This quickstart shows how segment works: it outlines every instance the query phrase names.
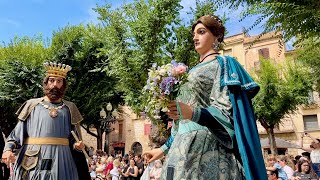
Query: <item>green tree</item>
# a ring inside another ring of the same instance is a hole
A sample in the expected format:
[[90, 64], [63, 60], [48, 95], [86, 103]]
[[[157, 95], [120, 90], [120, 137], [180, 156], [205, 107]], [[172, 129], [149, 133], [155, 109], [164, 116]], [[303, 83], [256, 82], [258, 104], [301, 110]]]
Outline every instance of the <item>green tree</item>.
[[301, 42], [299, 46], [300, 48], [296, 50], [296, 59], [301, 62], [305, 64], [311, 69], [312, 77], [315, 83], [315, 87], [317, 92], [320, 92], [320, 60], [319, 62], [320, 56], [320, 46], [314, 45], [316, 44], [320, 44], [320, 39], [318, 38], [308, 38]]
[[14, 113], [20, 107], [22, 103], [31, 98], [41, 97], [43, 93], [42, 86], [42, 78], [44, 77], [42, 65], [45, 60], [49, 57], [49, 53], [44, 41], [41, 37], [33, 38], [24, 37], [22, 38], [15, 37], [13, 41], [6, 45], [0, 47], [0, 122], [2, 129], [6, 136], [11, 132], [17, 123], [17, 119]]
[[278, 64], [270, 60], [262, 60], [260, 70], [255, 72], [254, 76], [257, 82], [260, 86], [260, 91], [254, 99], [253, 104], [255, 111], [257, 119], [266, 130], [267, 132], [270, 143], [271, 151], [273, 154], [277, 154], [276, 144], [274, 134], [274, 128], [280, 124], [282, 119], [297, 109], [299, 105], [307, 103], [309, 92], [312, 91], [312, 80], [310, 76], [309, 70], [301, 65], [300, 63], [292, 61], [288, 61], [284, 64]]
[[[100, 40], [100, 28], [93, 25], [89, 25], [85, 27], [81, 25], [77, 26], [67, 26], [56, 32], [53, 35], [51, 48], [52, 52], [52, 60], [67, 64], [72, 66], [72, 70], [68, 74], [68, 78], [69, 86], [65, 98], [74, 102], [75, 102], [84, 118], [82, 125], [87, 131], [88, 133], [97, 138], [98, 149], [102, 149], [102, 133], [106, 130], [101, 127], [100, 117], [99, 113], [102, 107], [106, 106], [107, 102], [111, 102], [116, 108], [120, 102], [121, 104], [121, 95], [114, 88], [117, 82], [117, 79], [98, 69], [97, 66], [102, 64], [108, 58], [103, 55], [98, 55], [100, 48], [105, 47]], [[90, 131], [90, 127], [93, 127], [97, 129], [97, 134]], [[104, 68], [108, 65], [105, 64], [99, 68]]]
[[194, 20], [205, 14], [214, 14], [216, 7], [213, 1], [196, 1], [196, 7], [191, 9], [189, 13], [195, 17], [188, 22], [181, 21], [179, 14], [182, 8], [180, 4], [180, 0], [151, 0], [149, 1], [137, 0], [116, 9], [111, 9], [110, 5], [99, 6], [95, 9], [98, 13], [103, 26], [103, 31], [101, 35], [102, 41], [105, 42], [105, 47], [101, 49], [101, 54], [109, 58], [105, 61], [108, 65], [104, 70], [109, 74], [119, 78], [119, 82], [117, 85], [117, 90], [123, 92], [126, 104], [130, 106], [137, 112], [144, 110], [143, 101], [142, 91], [147, 79], [147, 70], [154, 63], [161, 65], [169, 62], [173, 59], [191, 66], [195, 65], [198, 59], [194, 49], [191, 30], [191, 25]]
[[264, 33], [272, 31], [279, 31], [283, 33], [284, 40], [287, 41], [295, 37], [299, 37], [297, 41], [301, 41], [307, 38], [314, 37], [319, 37], [320, 31], [320, 1], [316, 0], [302, 0], [298, 1], [292, 0], [219, 0], [220, 7], [225, 7], [226, 5], [232, 9], [238, 9], [239, 6], [243, 6], [247, 7], [243, 13], [243, 18], [253, 15], [257, 15], [258, 17], [248, 29], [249, 30], [258, 25], [263, 25], [264, 29]]
[[147, 79], [147, 69], [155, 62], [161, 64], [170, 62], [173, 59], [167, 54], [164, 46], [168, 40], [172, 35], [170, 28], [173, 24], [176, 24], [178, 12], [181, 8], [178, 0], [142, 1], [143, 0], [124, 5], [120, 8], [112, 10], [110, 5], [99, 6], [96, 9], [100, 16], [99, 18], [102, 22], [103, 26], [102, 39], [106, 46], [101, 50], [101, 54], [109, 58], [104, 61], [108, 66], [104, 70], [109, 74], [120, 79], [116, 89], [124, 93], [124, 97], [126, 104], [132, 107], [137, 112], [142, 110], [141, 101], [141, 91]]

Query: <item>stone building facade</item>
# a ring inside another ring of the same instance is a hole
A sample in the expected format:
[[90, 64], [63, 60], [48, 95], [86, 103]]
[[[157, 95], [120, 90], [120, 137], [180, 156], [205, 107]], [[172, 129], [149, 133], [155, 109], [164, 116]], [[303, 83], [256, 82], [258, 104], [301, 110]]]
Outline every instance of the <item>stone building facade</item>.
[[151, 122], [143, 116], [138, 116], [127, 106], [121, 106], [120, 115], [117, 122], [110, 127], [116, 129], [108, 134], [109, 139], [109, 148], [110, 152], [114, 152], [117, 153], [121, 152], [123, 154], [129, 153], [130, 150], [135, 154], [142, 154], [145, 150], [150, 150], [149, 141], [149, 137], [151, 126]]
[[[229, 55], [235, 57], [244, 67], [249, 72], [252, 70], [259, 70], [260, 63], [259, 59], [262, 57], [268, 59], [276, 60], [274, 62], [281, 62], [293, 55], [294, 55], [294, 52], [286, 50], [285, 46], [279, 46], [279, 38], [273, 33], [268, 33], [257, 39], [257, 36], [249, 36], [243, 33], [230, 36], [225, 38], [224, 51], [220, 52], [224, 55]], [[297, 148], [300, 143], [301, 137], [301, 133], [307, 132], [314, 137], [320, 137], [320, 123], [319, 119], [320, 115], [320, 110], [319, 106], [320, 102], [319, 98], [319, 94], [310, 92], [310, 100], [312, 105], [308, 106], [304, 105], [298, 108], [298, 110], [284, 118], [281, 125], [275, 129], [275, 137], [277, 138], [278, 150], [280, 154], [289, 154], [294, 155], [301, 154], [302, 150]], [[257, 122], [259, 134], [262, 142], [268, 138], [266, 131], [259, 122]], [[303, 145], [308, 147], [312, 141], [308, 138], [304, 138]], [[265, 154], [269, 153], [268, 142], [263, 149]]]

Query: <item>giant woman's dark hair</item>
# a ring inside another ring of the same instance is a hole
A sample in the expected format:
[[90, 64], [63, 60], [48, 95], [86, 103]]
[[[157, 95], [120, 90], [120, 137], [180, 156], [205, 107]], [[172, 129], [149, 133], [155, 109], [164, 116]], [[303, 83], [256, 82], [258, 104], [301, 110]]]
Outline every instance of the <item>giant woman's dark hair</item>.
[[207, 29], [209, 29], [212, 34], [216, 37], [219, 43], [223, 42], [224, 38], [225, 28], [222, 21], [218, 16], [212, 15], [207, 15], [200, 17], [198, 20], [193, 23], [192, 28], [192, 33], [194, 30], [196, 25], [200, 23], [204, 25]]

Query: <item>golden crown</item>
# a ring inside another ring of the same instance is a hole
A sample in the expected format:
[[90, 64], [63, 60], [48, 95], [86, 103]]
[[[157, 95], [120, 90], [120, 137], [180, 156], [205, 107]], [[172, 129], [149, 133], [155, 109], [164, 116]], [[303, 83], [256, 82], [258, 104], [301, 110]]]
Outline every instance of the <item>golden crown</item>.
[[67, 72], [71, 70], [72, 68], [71, 66], [59, 63], [58, 64], [56, 63], [51, 62], [48, 62], [44, 63], [44, 66], [47, 71], [47, 76], [52, 76], [57, 77], [66, 78]]

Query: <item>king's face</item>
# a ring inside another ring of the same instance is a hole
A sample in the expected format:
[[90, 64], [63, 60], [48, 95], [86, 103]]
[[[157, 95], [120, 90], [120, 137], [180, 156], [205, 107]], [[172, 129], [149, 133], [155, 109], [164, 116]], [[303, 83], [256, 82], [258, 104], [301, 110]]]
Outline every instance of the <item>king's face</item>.
[[51, 89], [55, 87], [59, 89], [63, 86], [63, 78], [59, 77], [49, 77], [47, 86]]

